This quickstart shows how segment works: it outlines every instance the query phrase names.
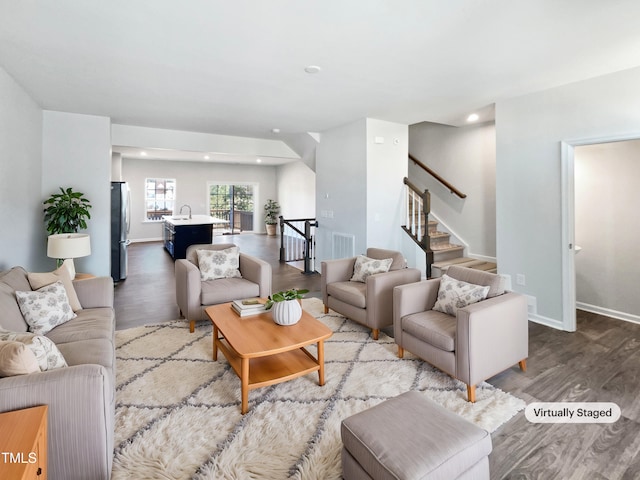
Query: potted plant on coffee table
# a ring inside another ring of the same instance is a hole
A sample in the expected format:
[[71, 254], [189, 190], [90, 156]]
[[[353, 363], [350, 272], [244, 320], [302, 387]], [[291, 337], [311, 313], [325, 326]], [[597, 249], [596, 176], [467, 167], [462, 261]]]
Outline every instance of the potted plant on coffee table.
[[267, 235], [272, 236], [276, 234], [276, 230], [278, 215], [280, 212], [280, 205], [275, 201], [269, 198], [264, 206], [265, 216], [265, 220]]
[[298, 322], [302, 315], [302, 309], [299, 300], [303, 298], [305, 294], [310, 291], [306, 289], [291, 289], [286, 291], [282, 291], [269, 296], [265, 306], [267, 310], [271, 309], [274, 322], [280, 325], [292, 325]]

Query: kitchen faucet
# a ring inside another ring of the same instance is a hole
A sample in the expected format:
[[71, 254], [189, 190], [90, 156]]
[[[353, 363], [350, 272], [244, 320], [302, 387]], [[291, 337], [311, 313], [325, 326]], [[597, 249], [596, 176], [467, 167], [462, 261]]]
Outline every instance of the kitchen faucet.
[[192, 211], [190, 205], [184, 204], [180, 209], [179, 215], [180, 214], [181, 216], [183, 208], [186, 207], [189, 209], [189, 217], [190, 221], [192, 218]]

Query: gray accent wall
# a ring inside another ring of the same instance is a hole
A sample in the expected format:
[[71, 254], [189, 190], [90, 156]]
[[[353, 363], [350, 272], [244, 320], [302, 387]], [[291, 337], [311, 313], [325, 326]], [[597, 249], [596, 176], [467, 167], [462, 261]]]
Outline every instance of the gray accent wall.
[[39, 270], [55, 265], [46, 263], [42, 255], [46, 243], [46, 232], [43, 219], [41, 189], [42, 165], [42, 111], [38, 104], [0, 66], [0, 211], [3, 221], [2, 235], [0, 233], [0, 271], [19, 264], [29, 270]]

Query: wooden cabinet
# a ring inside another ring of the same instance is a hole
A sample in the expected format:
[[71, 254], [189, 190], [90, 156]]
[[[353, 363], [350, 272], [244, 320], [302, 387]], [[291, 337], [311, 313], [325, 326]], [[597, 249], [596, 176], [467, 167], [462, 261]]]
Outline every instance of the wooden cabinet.
[[29, 479], [47, 479], [47, 416], [48, 408], [47, 405], [13, 411], [0, 414], [0, 478], [16, 480]]

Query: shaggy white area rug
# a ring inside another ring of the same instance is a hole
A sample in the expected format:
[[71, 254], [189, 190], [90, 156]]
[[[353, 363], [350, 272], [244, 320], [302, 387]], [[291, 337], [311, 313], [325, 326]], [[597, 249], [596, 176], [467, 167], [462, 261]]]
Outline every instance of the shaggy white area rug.
[[341, 452], [340, 425], [342, 419], [409, 390], [418, 390], [441, 405], [491, 432], [526, 407], [525, 402], [486, 383], [478, 386], [476, 404], [466, 402], [466, 385], [451, 378], [406, 352], [404, 360], [397, 358], [397, 348], [393, 340], [381, 332], [379, 341], [372, 341], [369, 330], [335, 313], [323, 314], [321, 300], [312, 298], [303, 300], [304, 308], [329, 326], [335, 333], [325, 343], [325, 386], [319, 386], [317, 373], [279, 384], [249, 391], [249, 413], [240, 415], [240, 381], [221, 353], [216, 362], [212, 361], [212, 328], [210, 322], [199, 322], [195, 333], [190, 334], [186, 321], [177, 321], [134, 328], [116, 332], [117, 376], [115, 450], [112, 479], [287, 479], [341, 479]]

